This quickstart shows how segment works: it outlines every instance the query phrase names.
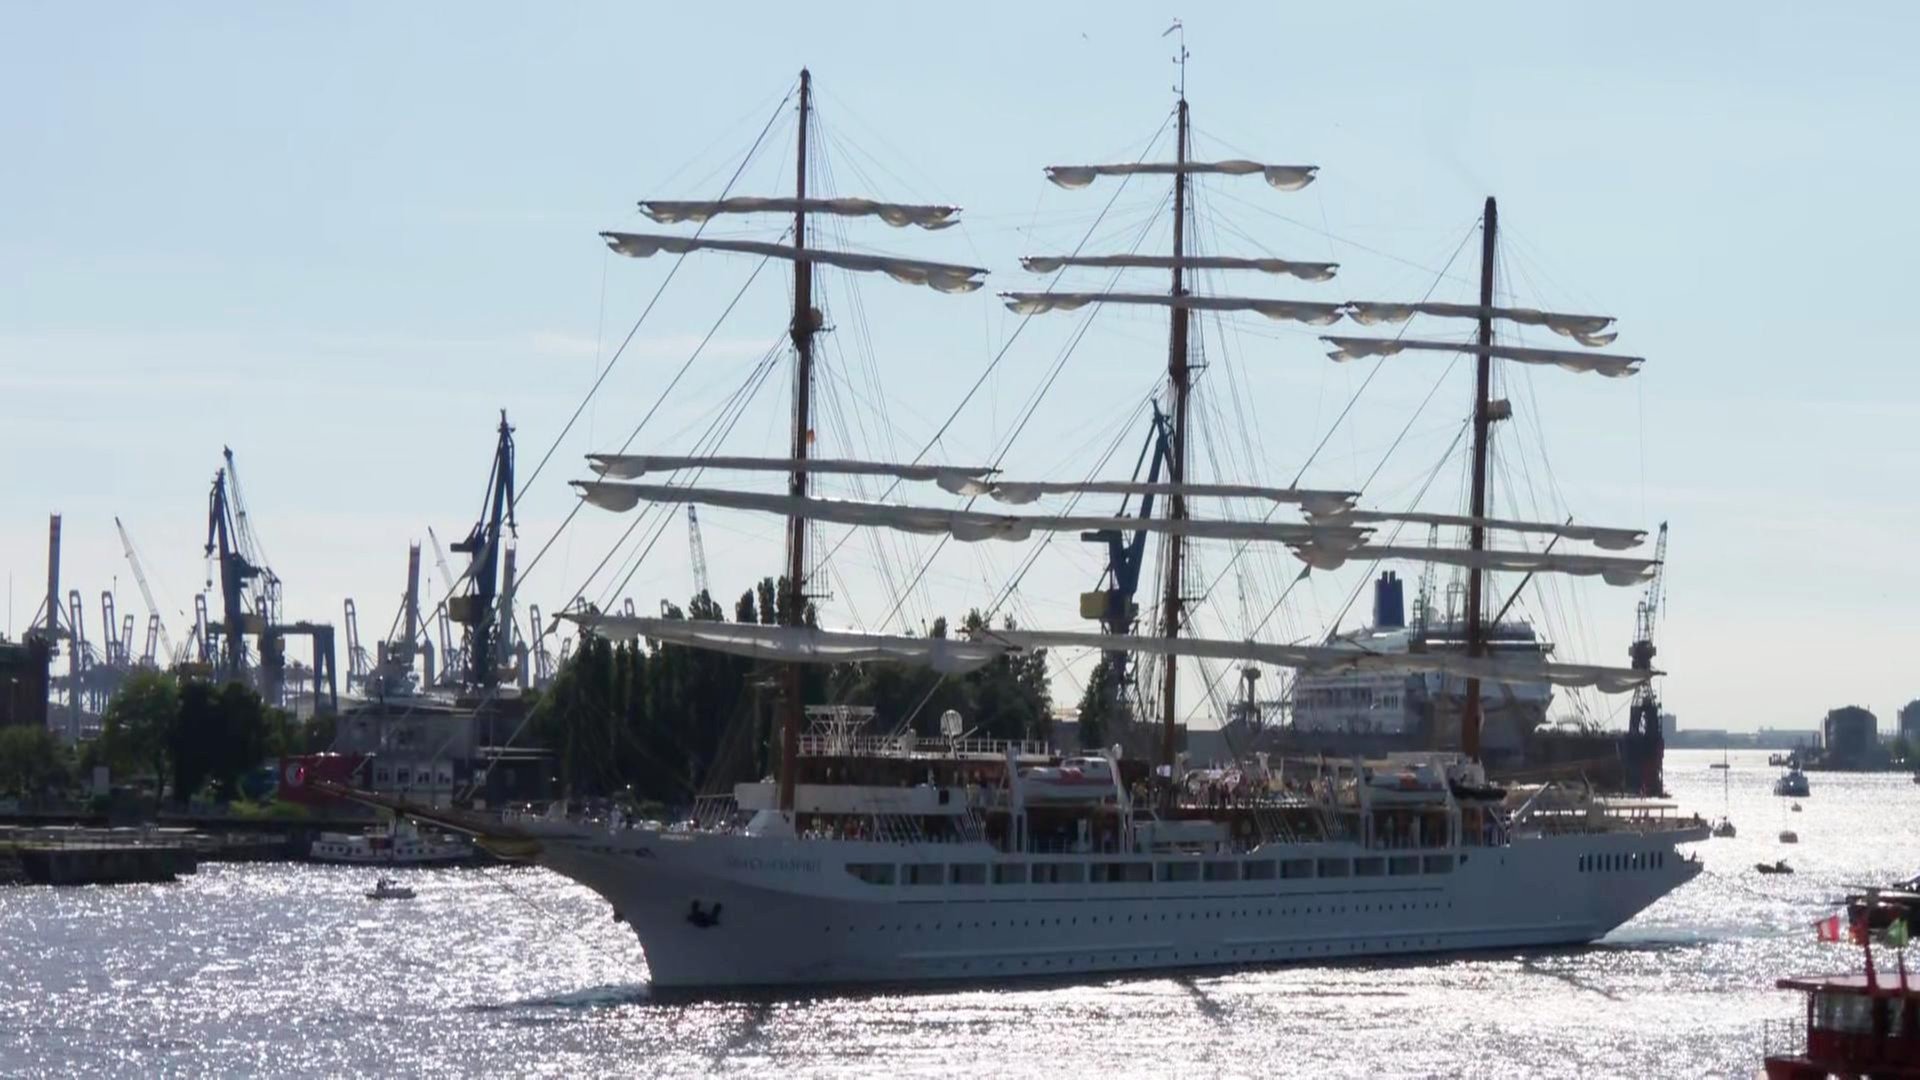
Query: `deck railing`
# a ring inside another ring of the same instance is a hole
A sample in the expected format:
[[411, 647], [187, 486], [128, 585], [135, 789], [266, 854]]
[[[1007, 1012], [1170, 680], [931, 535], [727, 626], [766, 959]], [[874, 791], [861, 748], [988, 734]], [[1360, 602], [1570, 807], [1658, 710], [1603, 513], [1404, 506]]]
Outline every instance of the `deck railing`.
[[799, 739], [799, 753], [803, 756], [875, 757], [888, 758], [933, 757], [971, 757], [1003, 759], [1010, 748], [1019, 758], [1045, 758], [1053, 756], [1050, 746], [1043, 740], [1003, 740], [983, 738], [951, 739], [904, 734], [894, 737], [815, 732], [802, 734]]

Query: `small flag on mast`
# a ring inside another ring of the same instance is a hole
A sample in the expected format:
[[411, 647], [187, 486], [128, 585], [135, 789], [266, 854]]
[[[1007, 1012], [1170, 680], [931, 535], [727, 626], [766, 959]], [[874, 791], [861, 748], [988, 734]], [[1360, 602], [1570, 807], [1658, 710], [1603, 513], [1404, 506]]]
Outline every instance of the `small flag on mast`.
[[1842, 940], [1841, 935], [1841, 918], [1837, 914], [1818, 921], [1814, 924], [1817, 934], [1817, 939], [1821, 942], [1837, 943]]

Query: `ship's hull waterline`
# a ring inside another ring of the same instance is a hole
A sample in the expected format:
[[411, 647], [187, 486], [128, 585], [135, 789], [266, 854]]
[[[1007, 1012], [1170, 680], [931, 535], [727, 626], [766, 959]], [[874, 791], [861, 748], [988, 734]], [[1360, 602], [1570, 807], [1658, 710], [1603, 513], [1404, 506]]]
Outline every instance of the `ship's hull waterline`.
[[[1595, 941], [1698, 873], [1700, 864], [1677, 853], [1675, 845], [1707, 838], [1705, 826], [1640, 833], [1569, 834], [1516, 840], [1511, 845], [1446, 849], [1368, 849], [1344, 842], [1273, 845], [1235, 856], [1008, 856], [979, 845], [834, 842], [626, 830], [543, 836], [539, 862], [595, 890], [637, 934], [656, 989], [681, 991], [966, 981], [1232, 966], [1387, 955], [1580, 944]], [[1192, 880], [994, 883], [1022, 863], [1033, 877], [1052, 876], [1057, 865], [1086, 877], [1152, 873]], [[881, 867], [891, 867], [891, 885], [864, 881]], [[970, 883], [916, 884], [912, 879], [937, 875]]]

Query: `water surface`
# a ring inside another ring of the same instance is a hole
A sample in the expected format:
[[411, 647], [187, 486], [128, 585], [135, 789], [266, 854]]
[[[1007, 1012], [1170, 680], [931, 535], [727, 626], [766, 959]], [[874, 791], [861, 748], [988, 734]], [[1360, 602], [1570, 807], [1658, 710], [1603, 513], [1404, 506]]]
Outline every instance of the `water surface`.
[[[373, 875], [352, 869], [280, 865], [213, 865], [176, 885], [0, 890], [0, 1076], [183, 1076], [308, 1075], [507, 1076], [678, 1075], [1109, 1076], [1752, 1075], [1759, 1063], [1762, 1020], [1793, 1016], [1797, 998], [1771, 988], [1775, 977], [1848, 968], [1858, 954], [1815, 942], [1811, 922], [1833, 910], [1848, 883], [1887, 880], [1920, 872], [1920, 788], [1901, 775], [1810, 774], [1814, 792], [1797, 815], [1773, 795], [1764, 753], [1733, 754], [1724, 801], [1742, 835], [1696, 845], [1708, 869], [1597, 947], [1275, 968], [1182, 977], [1137, 977], [995, 989], [699, 1003], [654, 1002], [639, 945], [591, 893], [544, 871], [523, 868], [409, 873], [417, 901], [367, 902]], [[1717, 818], [1724, 805], [1718, 752], [1671, 753], [1668, 783], [1683, 806]], [[1752, 866], [1785, 855], [1799, 873], [1764, 878]], [[1790, 824], [1802, 843], [1783, 847], [1776, 834]]]

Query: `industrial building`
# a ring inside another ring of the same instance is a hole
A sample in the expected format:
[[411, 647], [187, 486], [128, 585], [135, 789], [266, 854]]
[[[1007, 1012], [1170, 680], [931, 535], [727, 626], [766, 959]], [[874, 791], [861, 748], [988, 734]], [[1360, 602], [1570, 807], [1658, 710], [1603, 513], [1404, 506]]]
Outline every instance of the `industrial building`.
[[1886, 751], [1879, 739], [1877, 717], [1870, 711], [1855, 704], [1829, 710], [1822, 724], [1822, 752], [1817, 762], [1818, 767], [1845, 770], [1876, 768], [1885, 763]]

